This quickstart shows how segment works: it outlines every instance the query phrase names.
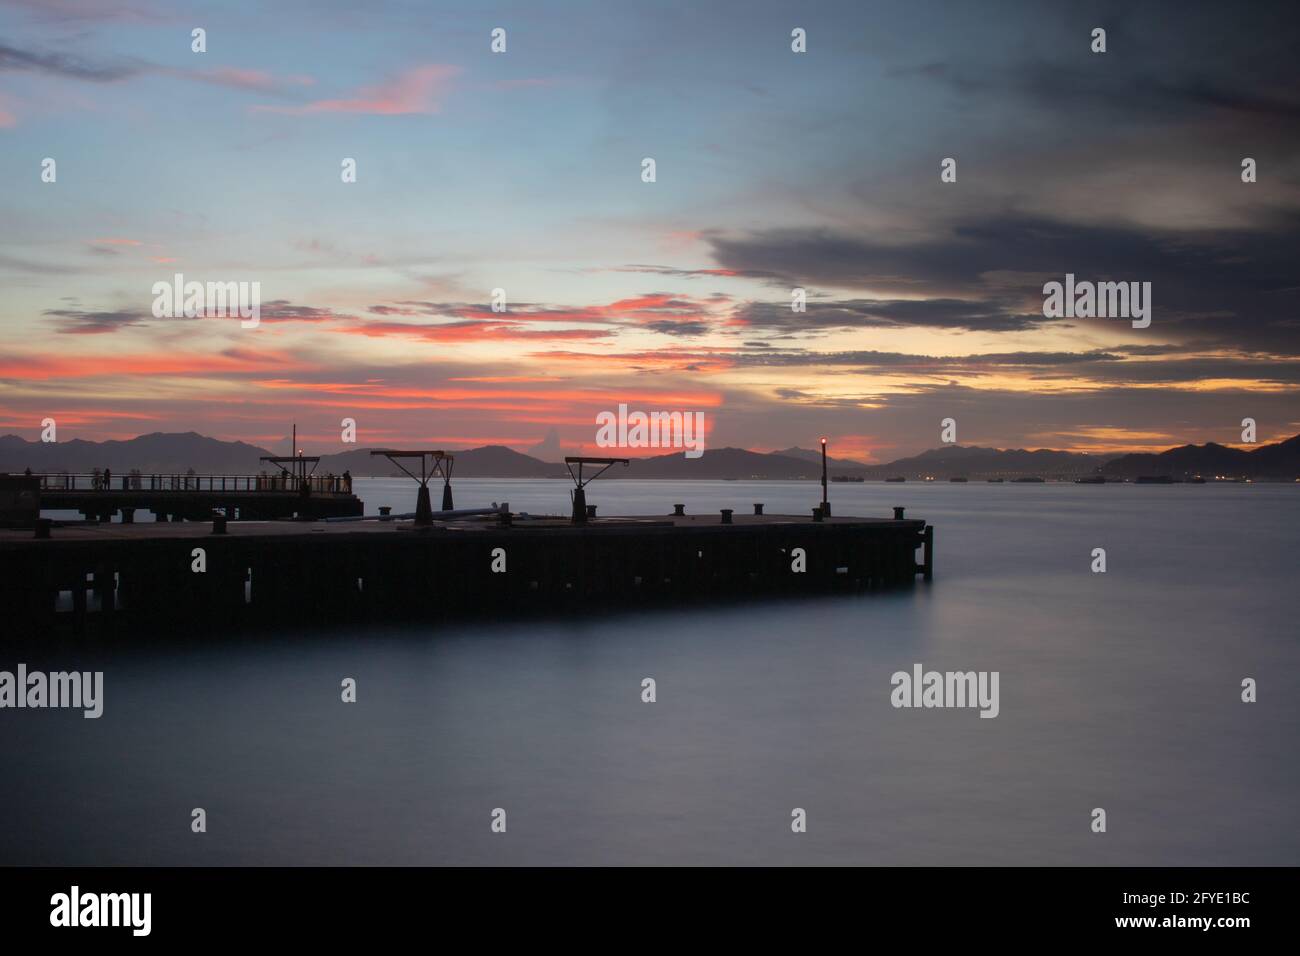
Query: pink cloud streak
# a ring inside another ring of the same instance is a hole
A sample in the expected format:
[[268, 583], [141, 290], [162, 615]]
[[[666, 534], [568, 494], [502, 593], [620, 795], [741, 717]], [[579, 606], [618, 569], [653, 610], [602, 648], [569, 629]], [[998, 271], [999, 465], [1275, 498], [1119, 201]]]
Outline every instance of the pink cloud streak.
[[410, 69], [384, 84], [362, 88], [349, 98], [319, 100], [298, 107], [256, 106], [255, 110], [299, 115], [325, 113], [357, 113], [379, 115], [396, 115], [438, 112], [451, 80], [462, 71], [459, 67], [441, 64], [430, 64]]

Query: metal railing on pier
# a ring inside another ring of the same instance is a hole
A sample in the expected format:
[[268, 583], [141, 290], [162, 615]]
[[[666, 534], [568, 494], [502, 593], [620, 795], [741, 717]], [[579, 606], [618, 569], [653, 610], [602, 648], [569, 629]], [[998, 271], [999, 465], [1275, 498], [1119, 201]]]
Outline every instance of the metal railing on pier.
[[102, 473], [78, 474], [61, 473], [36, 475], [42, 491], [147, 491], [268, 493], [273, 492], [302, 493], [302, 484], [306, 484], [311, 494], [352, 494], [351, 477], [335, 475], [315, 475], [304, 478], [284, 474], [228, 475], [113, 473], [106, 476]]

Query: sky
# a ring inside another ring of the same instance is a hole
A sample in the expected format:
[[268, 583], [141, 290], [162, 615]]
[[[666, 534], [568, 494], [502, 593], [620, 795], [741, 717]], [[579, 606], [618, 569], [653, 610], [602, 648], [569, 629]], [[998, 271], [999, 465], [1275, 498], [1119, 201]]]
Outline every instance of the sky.
[[[1256, 419], [1260, 443], [1300, 434], [1300, 17], [1293, 4], [805, 2], [245, 2], [0, 0], [0, 432], [37, 440], [45, 417], [58, 422], [58, 439], [120, 439], [157, 431], [189, 431], [286, 450], [293, 422], [307, 450], [337, 452], [345, 417], [355, 420], [359, 445], [464, 448], [493, 443], [540, 455], [596, 454], [596, 414], [617, 409], [704, 412], [708, 447], [811, 448], [825, 435], [834, 456], [878, 463], [939, 446], [942, 420], [954, 419], [959, 444], [1114, 453], [1209, 441], [1240, 445], [1243, 417]], [[1140, 330], [1123, 318], [1045, 318], [1043, 284], [1070, 273], [1081, 280], [1151, 282], [1152, 324]], [[155, 317], [153, 285], [181, 273], [188, 282], [259, 282], [262, 319]], [[1256, 182], [1242, 182], [1242, 159], [1256, 160]], [[956, 160], [956, 182], [942, 182], [941, 163]], [[806, 53], [791, 50], [794, 29], [806, 31]], [[1094, 28], [1105, 29], [1106, 52], [1092, 52]], [[806, 312], [791, 309], [794, 288], [806, 290]], [[206, 31], [206, 52], [193, 52], [193, 29]], [[343, 160], [356, 160], [356, 182], [343, 182]], [[495, 28], [505, 30], [505, 53], [491, 50]], [[42, 181], [44, 159], [55, 159], [56, 181]]]

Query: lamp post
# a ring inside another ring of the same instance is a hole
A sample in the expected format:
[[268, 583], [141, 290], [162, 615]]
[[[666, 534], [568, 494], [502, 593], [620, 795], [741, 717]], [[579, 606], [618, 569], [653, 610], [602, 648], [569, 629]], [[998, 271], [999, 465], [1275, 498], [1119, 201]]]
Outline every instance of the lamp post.
[[830, 517], [831, 513], [827, 490], [827, 441], [826, 437], [821, 437], [822, 467], [822, 478], [821, 480], [823, 493], [821, 506], [822, 512], [824, 517]]

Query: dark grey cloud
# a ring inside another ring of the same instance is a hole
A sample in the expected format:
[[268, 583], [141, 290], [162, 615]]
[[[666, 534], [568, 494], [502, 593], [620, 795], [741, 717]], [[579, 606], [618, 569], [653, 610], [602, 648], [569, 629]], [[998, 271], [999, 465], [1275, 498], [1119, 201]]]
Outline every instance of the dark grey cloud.
[[684, 337], [690, 337], [703, 335], [713, 330], [713, 326], [709, 322], [699, 321], [666, 321], [654, 321], [641, 323], [639, 327], [663, 334]]
[[758, 327], [768, 322], [778, 329], [886, 324], [977, 329], [988, 331], [1021, 331], [1041, 324], [1042, 283], [1072, 273], [1080, 280], [1151, 282], [1155, 332], [1207, 347], [1252, 348], [1300, 355], [1300, 289], [1295, 264], [1300, 258], [1300, 214], [1279, 213], [1257, 230], [1151, 231], [1132, 227], [1071, 224], [1034, 217], [1005, 215], [956, 224], [932, 238], [897, 243], [825, 230], [771, 230], [711, 239], [714, 258], [726, 268], [771, 270], [791, 284], [902, 293], [921, 302], [890, 301], [882, 313], [867, 300], [811, 305], [802, 319], [786, 305], [751, 306], [748, 313]]
[[94, 62], [66, 54], [25, 50], [0, 43], [0, 72], [34, 72], [93, 82], [113, 82], [137, 75], [141, 70], [138, 64], [127, 62]]
[[59, 333], [72, 334], [105, 334], [115, 332], [122, 328], [143, 325], [153, 316], [149, 312], [142, 310], [92, 311], [73, 309], [60, 309], [58, 310], [46, 310], [43, 314], [56, 319]]
[[345, 314], [336, 312], [329, 308], [293, 304], [287, 300], [277, 299], [260, 304], [260, 321], [313, 322], [352, 318]]
[[847, 373], [869, 373], [908, 374], [949, 379], [973, 380], [985, 376], [1013, 372], [1035, 380], [1081, 380], [1099, 387], [1155, 385], [1192, 386], [1208, 380], [1258, 382], [1287, 387], [1300, 384], [1300, 360], [1268, 359], [1249, 356], [1195, 357], [1183, 359], [1157, 359], [1134, 355], [1134, 349], [1122, 347], [1075, 352], [1061, 351], [1023, 351], [960, 355], [935, 355], [867, 350], [825, 352], [808, 349], [764, 349], [706, 356], [710, 360], [727, 361], [736, 366], [774, 368], [814, 368], [833, 369]]
[[789, 304], [751, 302], [737, 310], [737, 317], [754, 330], [804, 331], [851, 328], [898, 328], [907, 326], [1001, 332], [1029, 330], [1049, 321], [1039, 313], [1014, 313], [1009, 304], [956, 299], [849, 300], [808, 303], [805, 312], [794, 312]]
[[908, 371], [927, 374], [953, 375], [960, 373], [965, 376], [1007, 369], [1029, 370], [1084, 366], [1123, 361], [1123, 356], [1109, 351], [1097, 350], [1077, 353], [1065, 352], [1019, 352], [942, 356], [867, 350], [824, 352], [808, 350], [746, 352], [732, 358], [735, 364], [754, 367], [842, 367], [855, 371]]
[[620, 272], [662, 275], [677, 278], [746, 278], [771, 280], [780, 278], [780, 274], [759, 270], [693, 269], [688, 269], [666, 266], [643, 264], [632, 264], [607, 270], [614, 272]]
[[[1117, 2], [1073, 4], [1058, 15], [1037, 20], [1034, 44], [1024, 44], [1010, 57], [1004, 48], [951, 45], [947, 56], [894, 67], [887, 75], [935, 80], [967, 102], [1016, 99], [1052, 112], [1059, 123], [1092, 133], [1076, 121], [1103, 115], [1108, 128], [1125, 121], [1169, 125], [1200, 121], [1221, 122], [1225, 114], [1261, 125], [1300, 118], [1300, 77], [1294, 67], [1300, 54], [1300, 11], [1291, 0], [1259, 0], [1232, 12], [1217, 0], [1154, 0], [1140, 4]], [[999, 12], [1008, 17], [1017, 9], [1029, 17], [1044, 11], [1041, 3], [1013, 4]], [[1093, 27], [1106, 29], [1107, 53], [1094, 54], [1090, 46]], [[1300, 132], [1293, 124], [1274, 129], [1295, 141]]]
[[70, 54], [24, 49], [0, 43], [0, 72], [22, 72], [95, 83], [112, 83], [146, 75], [156, 75], [179, 78], [212, 85], [282, 96], [291, 92], [295, 84], [268, 75], [228, 68], [202, 69], [185, 69], [166, 66], [137, 59], [94, 60]]

